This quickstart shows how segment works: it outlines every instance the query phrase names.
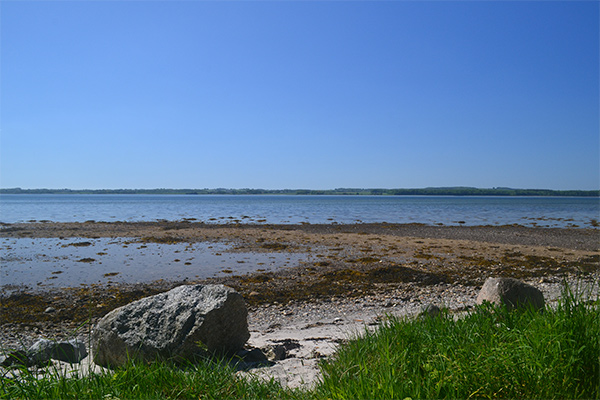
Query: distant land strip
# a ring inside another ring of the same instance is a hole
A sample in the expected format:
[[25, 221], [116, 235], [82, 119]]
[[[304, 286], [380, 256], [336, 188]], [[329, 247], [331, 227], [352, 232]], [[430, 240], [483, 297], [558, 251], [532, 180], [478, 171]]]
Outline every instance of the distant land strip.
[[375, 195], [400, 196], [404, 195], [421, 196], [564, 196], [587, 197], [600, 197], [600, 190], [560, 190], [538, 189], [518, 189], [502, 187], [488, 188], [460, 187], [434, 187], [430, 188], [398, 189], [373, 189], [351, 188], [341, 188], [325, 190], [297, 189], [227, 189], [223, 188], [211, 189], [168, 189], [164, 188], [154, 189], [84, 189], [80, 190], [66, 189], [40, 189], [0, 188], [0, 194], [158, 194], [181, 195], [258, 195], [262, 194], [279, 195]]

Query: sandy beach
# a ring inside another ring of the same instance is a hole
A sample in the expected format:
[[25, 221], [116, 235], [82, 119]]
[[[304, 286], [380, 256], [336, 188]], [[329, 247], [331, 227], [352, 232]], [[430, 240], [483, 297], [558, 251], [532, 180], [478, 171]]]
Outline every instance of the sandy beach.
[[[531, 228], [519, 226], [431, 226], [416, 224], [289, 225], [207, 224], [190, 221], [130, 223], [41, 223], [5, 224], [0, 231], [0, 238], [121, 238], [162, 244], [207, 242], [231, 244], [230, 252], [303, 253], [312, 255], [307, 260], [281, 270], [219, 277], [195, 281], [160, 281], [132, 284], [88, 285], [70, 288], [18, 291], [0, 296], [0, 344], [4, 349], [31, 342], [40, 337], [57, 338], [84, 334], [91, 324], [111, 310], [132, 301], [182, 284], [201, 283], [223, 283], [236, 289], [247, 301], [251, 334], [249, 345], [260, 348], [279, 345], [288, 346], [288, 357], [267, 369], [291, 386], [314, 381], [317, 360], [332, 353], [336, 345], [346, 339], [351, 332], [374, 326], [387, 314], [407, 315], [417, 313], [425, 304], [441, 304], [455, 311], [465, 310], [473, 305], [477, 292], [488, 276], [515, 277], [535, 284], [555, 299], [563, 279], [597, 283], [600, 275], [600, 230]], [[306, 364], [313, 369], [293, 371]]]

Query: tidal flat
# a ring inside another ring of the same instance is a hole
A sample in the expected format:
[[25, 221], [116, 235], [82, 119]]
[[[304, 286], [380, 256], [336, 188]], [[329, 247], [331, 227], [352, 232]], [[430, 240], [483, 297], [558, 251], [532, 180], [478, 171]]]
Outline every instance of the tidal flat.
[[159, 243], [138, 238], [3, 238], [0, 241], [0, 281], [5, 292], [29, 290], [39, 291], [94, 284], [103, 285], [141, 283], [164, 279], [172, 281], [183, 281], [191, 279], [203, 279], [231, 274], [240, 274], [270, 271], [276, 268], [284, 268], [304, 257], [303, 254], [241, 252], [236, 250], [234, 246], [223, 243], [202, 242], [188, 243], [183, 242]]
[[[222, 283], [233, 287], [243, 295], [251, 311], [271, 304], [286, 305], [340, 301], [353, 301], [358, 298], [388, 298], [390, 293], [409, 299], [424, 291], [433, 292], [442, 287], [478, 288], [489, 276], [503, 276], [544, 283], [550, 283], [572, 278], [598, 282], [600, 274], [600, 229], [534, 228], [517, 225], [497, 226], [436, 226], [416, 224], [300, 224], [296, 225], [210, 224], [185, 221], [142, 222], [28, 223], [3, 224], [0, 230], [3, 257], [9, 257], [19, 241], [40, 241], [61, 253], [53, 255], [43, 248], [34, 251], [46, 255], [46, 260], [32, 257], [31, 265], [42, 264], [45, 269], [43, 280], [3, 285], [0, 300], [0, 324], [5, 331], [26, 330], [42, 335], [76, 328], [87, 322], [94, 321], [111, 310], [134, 300], [166, 290], [181, 284], [202, 283]], [[153, 267], [162, 272], [151, 277], [129, 279], [134, 270]], [[195, 272], [185, 276], [172, 271], [189, 268], [193, 263], [200, 270], [213, 269], [214, 273], [202, 276]], [[82, 282], [73, 271], [82, 267], [96, 270], [93, 279]], [[127, 262], [130, 269], [124, 272]]]

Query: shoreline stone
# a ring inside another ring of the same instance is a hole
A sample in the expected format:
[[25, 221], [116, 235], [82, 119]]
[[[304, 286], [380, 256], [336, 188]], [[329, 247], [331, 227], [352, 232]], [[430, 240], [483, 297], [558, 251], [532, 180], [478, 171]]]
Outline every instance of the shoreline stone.
[[46, 364], [52, 360], [56, 360], [66, 362], [70, 364], [78, 363], [85, 358], [88, 354], [85, 343], [79, 340], [55, 341], [43, 338], [36, 341], [33, 345], [26, 349], [23, 348], [12, 351], [4, 355], [0, 355], [0, 365], [5, 367], [42, 365]]
[[513, 278], [493, 277], [486, 280], [479, 293], [476, 300], [476, 304], [482, 304], [488, 302], [498, 305], [503, 305], [511, 309], [518, 309], [530, 307], [536, 310], [543, 310], [545, 306], [545, 300], [541, 291], [533, 286]]
[[111, 311], [97, 323], [92, 334], [92, 350], [95, 364], [105, 367], [113, 367], [125, 364], [129, 359], [150, 362], [158, 358], [183, 360], [190, 359], [203, 352], [233, 354], [242, 349], [250, 336], [247, 321], [247, 310], [242, 296], [230, 288], [223, 285], [191, 285], [177, 287], [167, 292], [144, 298]]

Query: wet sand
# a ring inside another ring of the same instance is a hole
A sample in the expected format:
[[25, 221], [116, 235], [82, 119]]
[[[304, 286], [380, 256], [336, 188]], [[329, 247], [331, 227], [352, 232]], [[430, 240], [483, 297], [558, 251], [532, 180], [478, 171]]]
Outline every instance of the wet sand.
[[115, 308], [142, 297], [160, 292], [181, 284], [198, 283], [224, 283], [238, 290], [246, 299], [251, 312], [273, 305], [316, 304], [334, 301], [355, 301], [362, 298], [381, 299], [384, 304], [393, 292], [400, 299], [455, 286], [476, 289], [490, 276], [505, 276], [540, 282], [558, 282], [567, 277], [597, 280], [600, 272], [600, 229], [529, 228], [521, 226], [430, 226], [415, 224], [283, 225], [233, 224], [221, 225], [181, 221], [173, 221], [131, 223], [115, 222], [3, 224], [0, 230], [0, 238], [127, 238], [160, 244], [209, 242], [230, 244], [232, 252], [277, 253], [304, 253], [310, 256], [294, 265], [275, 271], [258, 272], [251, 274], [225, 276], [194, 281], [163, 280], [137, 284], [98, 284], [39, 291], [26, 290], [0, 296], [0, 324], [4, 333], [27, 331], [34, 335], [59, 336], [61, 332], [76, 329], [87, 321], [93, 321]]

